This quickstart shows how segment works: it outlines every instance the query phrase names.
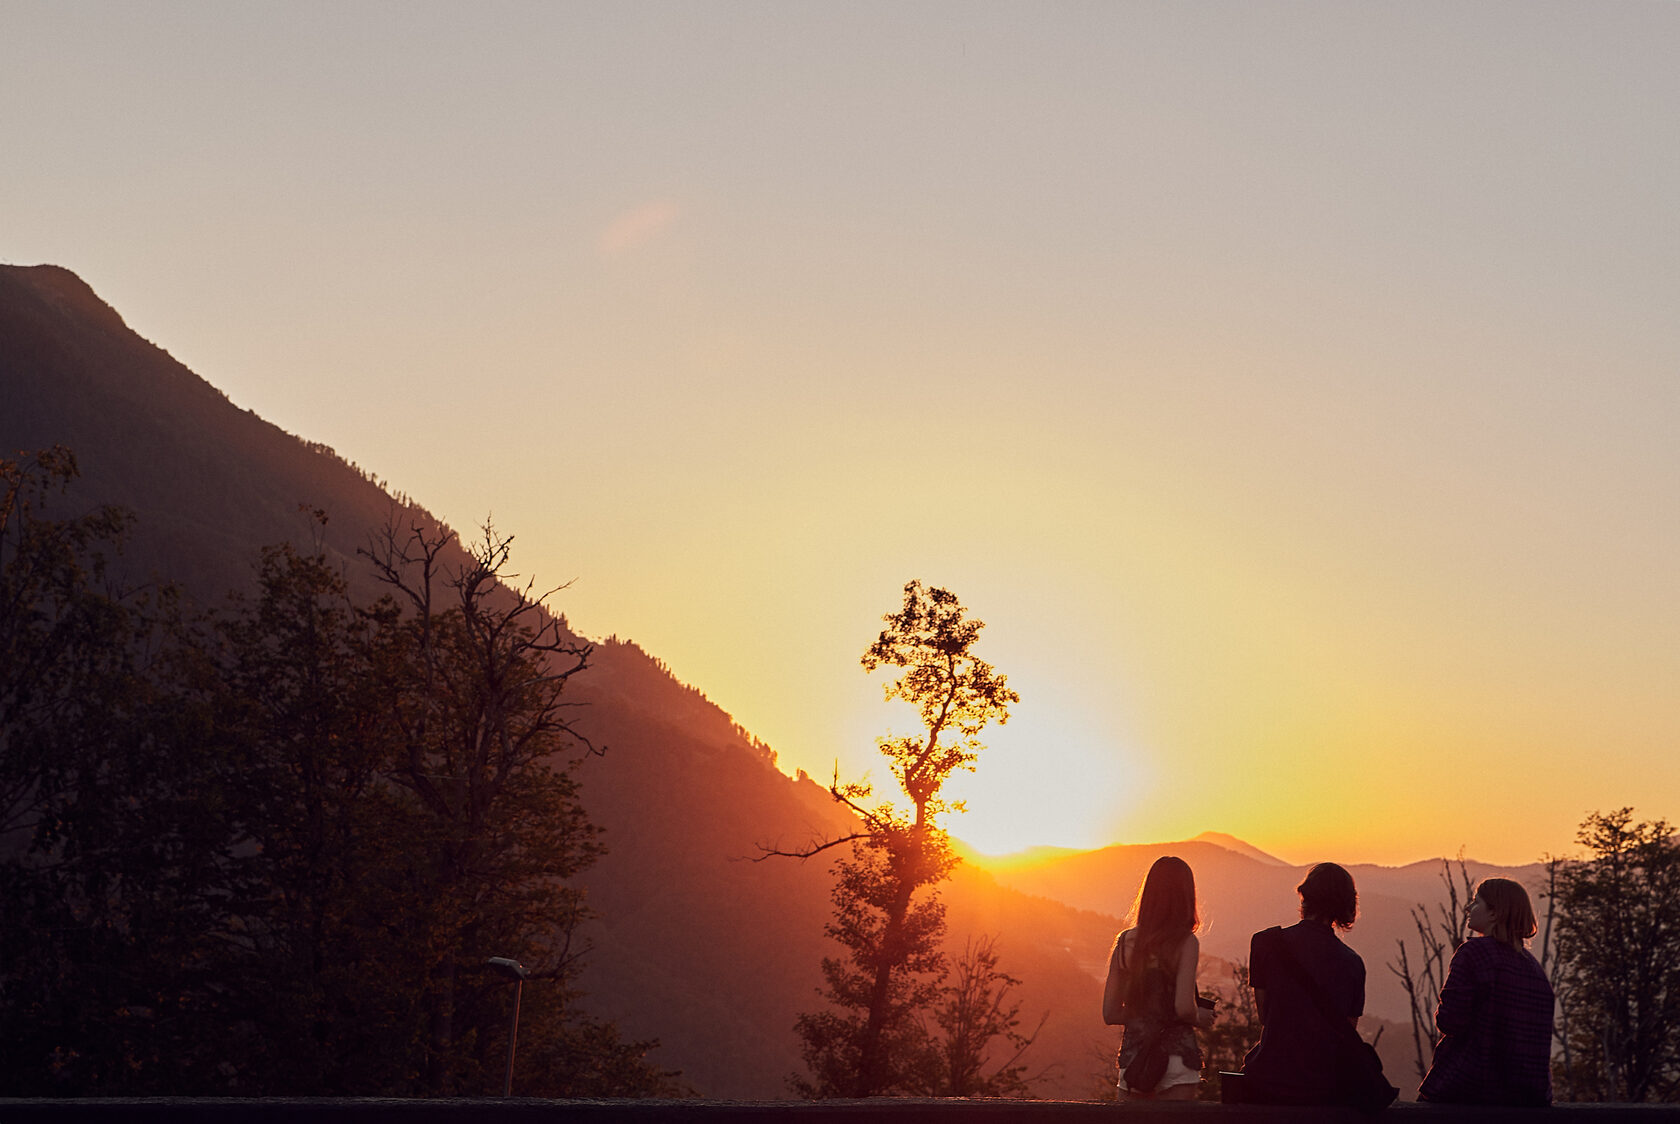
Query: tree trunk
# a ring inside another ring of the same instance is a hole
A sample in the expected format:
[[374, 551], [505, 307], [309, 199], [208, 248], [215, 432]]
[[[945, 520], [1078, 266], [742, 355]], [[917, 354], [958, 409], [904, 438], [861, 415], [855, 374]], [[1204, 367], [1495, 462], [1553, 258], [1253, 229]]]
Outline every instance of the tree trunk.
[[914, 885], [913, 879], [902, 873], [890, 903], [881, 945], [881, 959], [878, 965], [868, 1015], [860, 1044], [857, 1097], [875, 1096], [882, 1092], [887, 1069], [883, 1038], [891, 995], [892, 976]]

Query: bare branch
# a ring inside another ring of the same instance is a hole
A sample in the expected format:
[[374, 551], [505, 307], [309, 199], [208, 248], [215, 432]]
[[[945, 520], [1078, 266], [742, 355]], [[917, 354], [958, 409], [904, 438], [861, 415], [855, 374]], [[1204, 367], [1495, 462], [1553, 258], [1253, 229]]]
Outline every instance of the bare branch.
[[787, 850], [762, 844], [757, 845], [761, 854], [752, 860], [756, 863], [772, 857], [796, 858], [804, 860], [841, 845], [859, 840], [874, 838], [874, 833], [860, 832], [825, 841], [799, 850]]

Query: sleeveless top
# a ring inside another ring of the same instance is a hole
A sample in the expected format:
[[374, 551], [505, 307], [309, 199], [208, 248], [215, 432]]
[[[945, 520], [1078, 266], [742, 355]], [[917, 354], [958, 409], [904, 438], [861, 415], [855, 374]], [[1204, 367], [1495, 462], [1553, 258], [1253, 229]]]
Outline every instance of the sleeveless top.
[[[1167, 1054], [1179, 1056], [1187, 1069], [1200, 1072], [1204, 1064], [1194, 1033], [1194, 1026], [1179, 1019], [1174, 998], [1176, 987], [1176, 966], [1163, 965], [1159, 954], [1151, 953], [1140, 968], [1141, 978], [1137, 981], [1142, 998], [1138, 1005], [1127, 1001], [1118, 1064], [1123, 1072], [1155, 1034], [1163, 1032], [1167, 1035]], [[1124, 940], [1117, 940], [1114, 954], [1122, 968], [1129, 970]], [[1128, 979], [1128, 998], [1132, 991]]]

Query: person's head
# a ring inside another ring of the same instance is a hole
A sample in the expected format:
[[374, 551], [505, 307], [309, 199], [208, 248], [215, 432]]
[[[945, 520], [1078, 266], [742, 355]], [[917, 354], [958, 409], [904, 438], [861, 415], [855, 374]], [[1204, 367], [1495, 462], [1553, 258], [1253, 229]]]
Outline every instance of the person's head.
[[1155, 861], [1146, 876], [1133, 909], [1133, 918], [1137, 931], [1137, 948], [1146, 955], [1174, 939], [1181, 939], [1196, 930], [1199, 924], [1193, 873], [1187, 862], [1175, 856], [1163, 856]]
[[1528, 893], [1520, 883], [1505, 878], [1489, 877], [1479, 882], [1467, 912], [1467, 927], [1473, 931], [1494, 938], [1520, 951], [1525, 940], [1535, 935], [1538, 926]]
[[1300, 915], [1305, 919], [1324, 922], [1345, 930], [1353, 926], [1357, 913], [1357, 893], [1354, 880], [1347, 870], [1335, 863], [1326, 862], [1315, 865], [1297, 889], [1301, 897]]

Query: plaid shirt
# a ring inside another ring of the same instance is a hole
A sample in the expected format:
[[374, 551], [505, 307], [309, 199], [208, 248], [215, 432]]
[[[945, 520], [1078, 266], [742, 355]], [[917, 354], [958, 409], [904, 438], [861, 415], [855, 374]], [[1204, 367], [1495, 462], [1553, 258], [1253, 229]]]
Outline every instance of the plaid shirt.
[[1554, 1009], [1554, 992], [1532, 954], [1486, 936], [1469, 939], [1454, 953], [1435, 1016], [1441, 1035], [1431, 1066], [1419, 1089], [1419, 1099], [1438, 1102], [1542, 1106], [1552, 1103], [1550, 1064]]

